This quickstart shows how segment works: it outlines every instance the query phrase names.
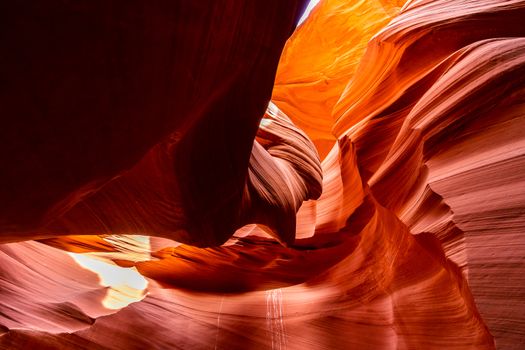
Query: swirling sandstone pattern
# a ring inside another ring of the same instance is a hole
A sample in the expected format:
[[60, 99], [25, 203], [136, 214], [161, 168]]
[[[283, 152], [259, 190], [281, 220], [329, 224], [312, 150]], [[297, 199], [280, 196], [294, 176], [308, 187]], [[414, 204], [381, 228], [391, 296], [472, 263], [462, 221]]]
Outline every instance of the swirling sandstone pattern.
[[[16, 34], [5, 36], [3, 62], [8, 90], [1, 98], [6, 115], [1, 158], [6, 170], [1, 172], [0, 244], [0, 348], [168, 349], [522, 349], [525, 345], [525, 208], [525, 0], [466, 0], [362, 1], [322, 0], [285, 43], [306, 4], [300, 1], [232, 1], [218, 2], [178, 1], [162, 4], [131, 2], [125, 10], [108, 2], [1, 5], [14, 15], [2, 22]], [[129, 279], [112, 281], [113, 270]]]

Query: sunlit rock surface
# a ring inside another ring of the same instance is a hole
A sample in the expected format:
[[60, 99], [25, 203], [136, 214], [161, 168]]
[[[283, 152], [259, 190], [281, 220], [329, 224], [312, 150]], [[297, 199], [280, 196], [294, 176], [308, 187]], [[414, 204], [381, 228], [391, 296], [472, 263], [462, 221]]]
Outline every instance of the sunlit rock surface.
[[484, 0], [364, 1], [321, 0], [292, 34], [306, 4], [300, 1], [179, 1], [158, 5], [131, 2], [124, 10], [105, 2], [2, 5], [3, 24], [13, 32], [2, 44], [1, 68], [8, 88], [0, 94], [3, 112], [0, 231], [0, 349], [33, 349], [524, 349], [525, 339], [525, 1]]

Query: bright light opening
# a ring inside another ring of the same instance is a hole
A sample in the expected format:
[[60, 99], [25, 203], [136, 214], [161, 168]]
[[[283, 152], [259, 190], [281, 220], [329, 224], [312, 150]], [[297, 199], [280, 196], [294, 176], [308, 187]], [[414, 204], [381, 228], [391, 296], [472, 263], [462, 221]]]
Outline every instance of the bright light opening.
[[299, 20], [297, 25], [300, 25], [309, 15], [312, 10], [320, 1], [321, 0], [310, 0], [310, 1], [305, 11]]
[[[148, 284], [147, 280], [139, 273], [135, 267], [127, 268], [116, 265], [110, 258], [112, 253], [86, 253], [82, 254], [74, 253], [68, 253], [80, 266], [95, 273], [99, 276], [101, 286], [108, 287], [106, 295], [102, 302], [103, 306], [108, 309], [118, 310], [127, 306], [132, 303], [140, 301], [145, 297]], [[141, 249], [146, 249], [146, 244], [149, 252], [149, 237], [141, 236], [121, 236], [123, 241], [133, 241], [139, 245]], [[150, 260], [145, 257], [143, 259], [137, 259], [137, 255], [142, 255], [132, 252], [122, 252], [117, 254], [119, 258], [124, 259], [128, 256], [130, 261]], [[118, 246], [115, 241], [119, 239], [115, 236], [111, 236], [111, 240], [114, 245]]]

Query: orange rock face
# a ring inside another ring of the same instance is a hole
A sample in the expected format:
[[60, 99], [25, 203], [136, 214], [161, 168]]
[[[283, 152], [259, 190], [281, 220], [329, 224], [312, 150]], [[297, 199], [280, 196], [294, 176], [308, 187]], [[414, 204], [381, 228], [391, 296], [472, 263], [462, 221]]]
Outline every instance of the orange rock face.
[[160, 5], [131, 3], [125, 11], [106, 4], [53, 3], [38, 5], [6, 5], [16, 15], [5, 21], [15, 34], [6, 35], [2, 61], [8, 89], [1, 94], [4, 116], [1, 181], [0, 234], [0, 348], [11, 349], [458, 349], [522, 349], [525, 345], [525, 155], [525, 0], [480, 0], [362, 1], [322, 0], [291, 34], [306, 4], [300, 1], [239, 1], [215, 2], [179, 1]]

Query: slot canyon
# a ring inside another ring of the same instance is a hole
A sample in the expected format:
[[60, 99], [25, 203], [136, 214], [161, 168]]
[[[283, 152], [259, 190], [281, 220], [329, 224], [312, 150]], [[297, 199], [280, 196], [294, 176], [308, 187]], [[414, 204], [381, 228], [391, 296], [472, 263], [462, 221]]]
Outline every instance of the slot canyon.
[[35, 0], [0, 3], [0, 349], [277, 349], [281, 350], [338, 349], [525, 349], [525, 0], [175, 0], [169, 1]]

